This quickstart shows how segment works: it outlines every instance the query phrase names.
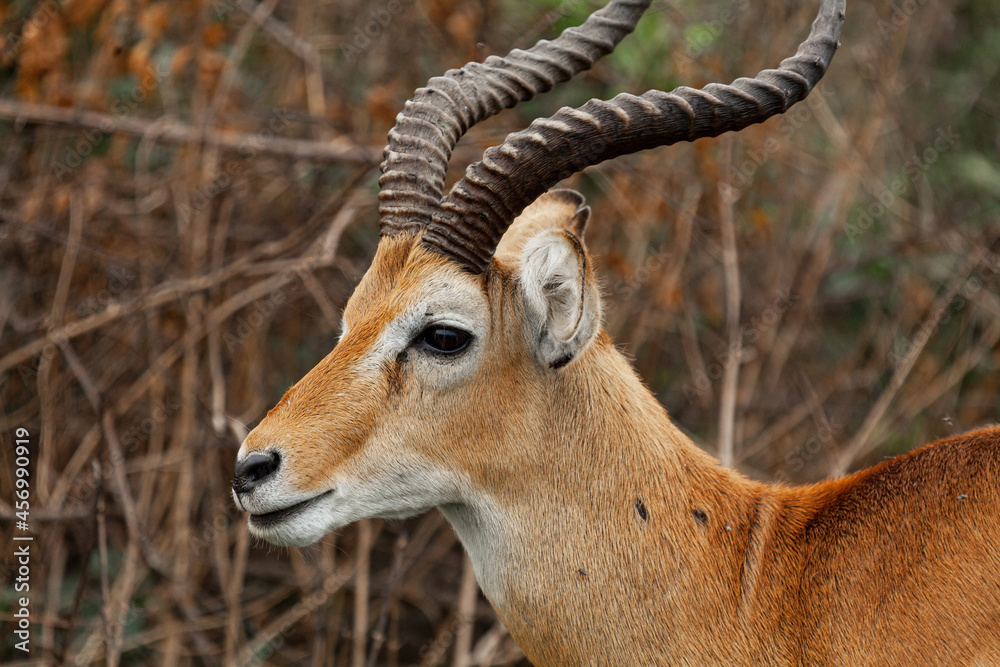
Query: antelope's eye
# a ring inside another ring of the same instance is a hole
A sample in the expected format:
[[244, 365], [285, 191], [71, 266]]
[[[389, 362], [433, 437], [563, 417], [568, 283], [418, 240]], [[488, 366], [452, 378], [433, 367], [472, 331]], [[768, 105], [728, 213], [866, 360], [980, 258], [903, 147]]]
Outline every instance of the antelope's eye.
[[472, 338], [471, 334], [462, 330], [443, 326], [430, 326], [420, 334], [418, 341], [435, 352], [446, 354], [458, 353], [467, 347]]

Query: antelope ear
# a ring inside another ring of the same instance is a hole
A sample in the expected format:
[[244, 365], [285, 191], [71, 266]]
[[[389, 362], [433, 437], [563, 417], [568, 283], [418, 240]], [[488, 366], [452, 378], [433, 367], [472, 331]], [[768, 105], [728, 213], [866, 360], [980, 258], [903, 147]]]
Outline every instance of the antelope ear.
[[580, 239], [571, 232], [561, 229], [543, 231], [525, 243], [520, 263], [518, 276], [526, 312], [526, 335], [529, 345], [534, 348], [539, 362], [553, 369], [561, 368], [579, 356], [596, 334], [600, 323], [600, 298], [593, 274], [592, 264]]
[[505, 232], [494, 255], [504, 261], [517, 260], [521, 255], [528, 240], [549, 229], [560, 229], [568, 231], [583, 239], [585, 227], [590, 215], [590, 208], [586, 206], [584, 197], [576, 191], [565, 189], [556, 189], [545, 193], [522, 212]]

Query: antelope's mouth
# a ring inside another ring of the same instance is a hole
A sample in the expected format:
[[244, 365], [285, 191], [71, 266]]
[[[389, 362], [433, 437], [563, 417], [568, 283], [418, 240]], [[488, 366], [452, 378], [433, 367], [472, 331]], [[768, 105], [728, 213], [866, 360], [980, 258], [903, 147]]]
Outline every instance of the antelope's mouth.
[[248, 520], [258, 528], [265, 528], [277, 525], [300, 514], [325, 497], [333, 493], [332, 489], [313, 497], [284, 508], [265, 513], [257, 514], [251, 514]]

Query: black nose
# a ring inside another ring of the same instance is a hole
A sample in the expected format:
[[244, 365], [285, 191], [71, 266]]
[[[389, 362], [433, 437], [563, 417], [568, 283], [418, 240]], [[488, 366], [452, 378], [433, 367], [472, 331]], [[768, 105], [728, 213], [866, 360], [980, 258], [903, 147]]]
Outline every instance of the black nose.
[[276, 452], [255, 452], [248, 455], [244, 460], [237, 462], [235, 469], [232, 487], [237, 494], [246, 493], [271, 478], [280, 466], [280, 455]]

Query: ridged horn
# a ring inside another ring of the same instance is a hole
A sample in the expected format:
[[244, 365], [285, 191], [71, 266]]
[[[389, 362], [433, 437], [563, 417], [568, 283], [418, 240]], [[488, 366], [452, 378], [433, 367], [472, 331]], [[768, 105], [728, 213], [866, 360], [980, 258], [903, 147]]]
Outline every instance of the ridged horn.
[[474, 62], [431, 79], [426, 87], [418, 89], [397, 117], [395, 126], [390, 130], [381, 168], [379, 203], [381, 234], [418, 233], [439, 210], [448, 161], [460, 138], [475, 124], [551, 88], [593, 65], [595, 61], [613, 50], [620, 40], [630, 33], [651, 0], [615, 0], [592, 14], [582, 26], [569, 28], [554, 40], [543, 40], [527, 51], [516, 49], [503, 58], [491, 56], [482, 63]]
[[784, 112], [807, 95], [825, 73], [838, 46], [847, 0], [823, 0], [811, 31], [794, 56], [781, 62], [778, 69], [764, 70], [753, 79], [741, 78], [728, 85], [710, 84], [699, 90], [681, 86], [670, 93], [654, 90], [640, 96], [621, 94], [609, 101], [591, 100], [578, 109], [565, 107], [549, 118], [536, 120], [525, 130], [510, 134], [501, 145], [487, 149], [481, 161], [471, 165], [442, 202], [441, 207], [423, 233], [422, 244], [458, 261], [473, 273], [482, 273], [489, 265], [499, 241], [516, 216], [535, 199], [564, 178], [602, 161], [652, 148], [739, 130]]

